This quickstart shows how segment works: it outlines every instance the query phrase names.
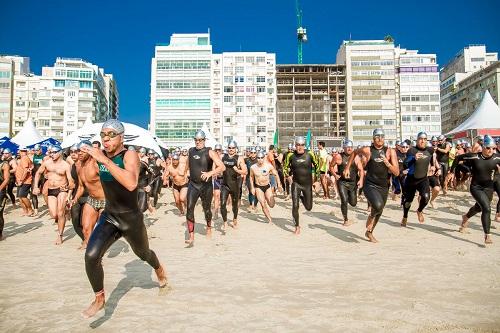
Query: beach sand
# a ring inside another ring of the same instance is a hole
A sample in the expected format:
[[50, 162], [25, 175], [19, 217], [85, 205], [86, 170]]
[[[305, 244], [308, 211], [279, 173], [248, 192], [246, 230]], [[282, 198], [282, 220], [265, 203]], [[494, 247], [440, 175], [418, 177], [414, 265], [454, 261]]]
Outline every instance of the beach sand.
[[[171, 290], [160, 293], [152, 268], [138, 259], [124, 239], [118, 240], [103, 258], [107, 306], [92, 319], [83, 319], [80, 314], [92, 301], [93, 295], [84, 267], [84, 252], [77, 250], [81, 242], [68, 221], [62, 246], [55, 246], [56, 229], [44, 206], [38, 218], [22, 217], [8, 205], [5, 216], [5, 241], [0, 242], [0, 331], [5, 332], [120, 332], [235, 332], [500, 332], [500, 229], [492, 229], [493, 244], [485, 247], [479, 216], [472, 217], [469, 235], [457, 232], [463, 214], [473, 202], [468, 192], [457, 192], [438, 198], [437, 209], [426, 208], [424, 225], [417, 222], [414, 201], [407, 228], [400, 228], [402, 212], [397, 202], [389, 200], [374, 234], [381, 243], [373, 244], [365, 241], [366, 202], [360, 202], [356, 209], [349, 208], [354, 225], [343, 228], [339, 201], [316, 199], [311, 213], [301, 209], [302, 235], [292, 235], [291, 202], [280, 199], [271, 211], [276, 225], [266, 224], [262, 212], [250, 215], [245, 207], [240, 208], [239, 228], [224, 235], [217, 229], [210, 240], [206, 238], [200, 202], [197, 207], [195, 247], [186, 249], [184, 218], [178, 215], [169, 190], [163, 189], [160, 209], [145, 218], [151, 247], [166, 266]], [[491, 222], [499, 228], [500, 223]]]

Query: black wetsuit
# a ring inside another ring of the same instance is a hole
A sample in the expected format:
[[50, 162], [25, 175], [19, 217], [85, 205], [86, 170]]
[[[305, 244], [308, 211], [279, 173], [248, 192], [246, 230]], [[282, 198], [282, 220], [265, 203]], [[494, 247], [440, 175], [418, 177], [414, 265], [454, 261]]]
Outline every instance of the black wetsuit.
[[157, 159], [155, 158], [156, 159], [151, 159], [149, 164], [149, 168], [152, 172], [152, 176], [150, 181], [151, 189], [149, 195], [154, 198], [153, 199], [153, 207], [156, 207], [158, 200], [161, 188], [162, 183], [161, 174], [161, 166], [157, 166]]
[[227, 201], [230, 194], [231, 196], [231, 200], [233, 216], [233, 219], [237, 219], [238, 213], [238, 207], [239, 197], [241, 186], [241, 176], [232, 168], [239, 165], [237, 165], [239, 156], [235, 154], [232, 158], [228, 155], [223, 155], [222, 161], [226, 168], [223, 174], [223, 180], [221, 188], [221, 206], [220, 208], [222, 217], [224, 222], [227, 222]]
[[141, 212], [145, 212], [148, 208], [148, 193], [145, 192], [144, 188], [149, 185], [150, 181], [152, 178], [152, 171], [149, 166], [149, 164], [141, 160], [140, 164], [138, 184], [137, 191], [138, 189], [138, 205]]
[[481, 153], [467, 153], [456, 157], [452, 166], [452, 172], [461, 160], [462, 162], [470, 168], [472, 177], [470, 187], [470, 191], [476, 203], [466, 214], [468, 219], [481, 211], [481, 220], [484, 233], [489, 235], [490, 231], [491, 221], [491, 204], [495, 183], [495, 174], [500, 163], [500, 154], [497, 153], [486, 159]]
[[[9, 182], [7, 189], [7, 196], [10, 198], [12, 205], [15, 205], [15, 196], [13, 192], [13, 191], [16, 186], [16, 184], [15, 173], [10, 173], [10, 177]], [[12, 169], [11, 165], [10, 167], [10, 162], [14, 159], [12, 158], [11, 158], [5, 162], [9, 163], [9, 173]]]
[[[42, 154], [35, 154], [33, 157], [33, 167], [32, 174], [35, 175], [41, 165], [42, 164], [44, 155]], [[38, 210], [38, 197], [37, 195], [33, 195], [33, 187], [35, 182], [33, 181], [32, 180], [31, 197], [31, 201], [33, 205], [33, 208]], [[45, 180], [43, 175], [41, 175], [39, 181], [38, 185], [41, 193], [41, 191]]]
[[396, 149], [396, 154], [398, 161], [399, 171], [399, 175], [397, 176], [392, 175], [392, 182], [394, 190], [394, 194], [400, 194], [402, 190], [402, 187], [404, 183], [405, 176], [403, 173], [404, 169], [404, 162], [406, 158], [407, 154], [403, 153]]
[[[7, 200], [7, 186], [1, 190], [0, 191], [0, 238], [1, 238], [3, 234], [4, 224], [4, 215], [3, 217], [4, 210]], [[4, 173], [3, 169], [4, 167], [4, 163], [8, 165], [8, 161], [0, 161], [0, 184], [3, 183], [4, 179]]]
[[[249, 175], [247, 175], [246, 180], [246, 186], [248, 190], [248, 200], [250, 205], [257, 206], [258, 200], [256, 196], [252, 195], [251, 191], [250, 190], [250, 179]], [[247, 167], [248, 172], [250, 172], [251, 166], [252, 166], [257, 163], [257, 158], [253, 159], [249, 157], [244, 159], [245, 163]]]
[[[437, 160], [441, 167], [441, 172], [440, 179], [439, 177], [441, 187], [444, 188], [444, 182], [445, 182], [449, 167], [449, 153], [445, 153], [441, 152], [438, 150], [436, 150]], [[450, 143], [446, 142], [442, 144], [438, 144], [437, 147], [441, 149], [446, 149], [449, 144]]]
[[206, 147], [198, 150], [194, 147], [188, 151], [190, 177], [187, 196], [187, 211], [186, 215], [188, 230], [190, 233], [194, 232], [194, 222], [195, 224], [194, 212], [195, 206], [199, 197], [201, 200], [206, 222], [208, 227], [211, 227], [212, 213], [211, 206], [213, 195], [213, 184], [211, 176], [205, 181], [201, 179], [201, 172], [210, 172], [212, 169], [213, 161], [209, 155], [210, 148]]
[[[81, 222], [81, 216], [85, 202], [86, 202], [88, 197], [88, 193], [85, 188], [82, 195], [78, 200], [71, 208], [71, 218], [73, 227], [78, 236], [83, 240], [84, 238], [83, 232], [83, 228]], [[71, 197], [74, 198], [78, 189], [79, 185], [77, 170], [75, 163], [71, 167], [71, 175], [75, 185], [74, 189], [73, 189]]]
[[345, 222], [348, 220], [347, 211], [348, 213], [348, 203], [354, 208], [357, 204], [357, 179], [358, 169], [355, 163], [353, 162], [350, 167], [349, 172], [350, 173], [349, 178], [345, 178], [343, 173], [347, 165], [350, 156], [343, 152], [341, 155], [342, 161], [340, 165], [337, 165], [337, 173], [340, 177], [337, 182], [337, 187], [341, 202], [341, 211]]
[[370, 218], [373, 218], [373, 228], [376, 226], [385, 206], [387, 199], [389, 188], [389, 169], [383, 161], [380, 155], [382, 154], [386, 157], [387, 147], [382, 147], [381, 149], [377, 149], [371, 144], [370, 149], [371, 156], [366, 166], [367, 171], [363, 190], [364, 194], [371, 208]]
[[295, 226], [299, 227], [299, 203], [301, 200], [306, 210], [310, 211], [313, 205], [312, 182], [312, 173], [317, 167], [317, 162], [315, 157], [312, 152], [305, 151], [302, 155], [295, 152], [288, 155], [286, 160], [284, 169], [290, 169], [286, 171], [293, 175], [293, 181], [291, 185], [292, 210], [292, 214]]
[[498, 199], [496, 209], [496, 214], [500, 214], [500, 174], [497, 169], [495, 176], [494, 189], [497, 194]]
[[[94, 291], [98, 292], [103, 290], [103, 284], [104, 274], [102, 266], [102, 258], [111, 245], [122, 236], [127, 240], [133, 251], [141, 260], [146, 261], [155, 269], [159, 268], [160, 264], [155, 253], [150, 249], [145, 224], [144, 226], [143, 215], [138, 206], [137, 193], [137, 188], [130, 191], [116, 180], [104, 165], [98, 163], [99, 167], [99, 173], [106, 200], [106, 205], [90, 237], [85, 254], [86, 273]], [[113, 162], [121, 168], [124, 168], [124, 156], [128, 150], [124, 150], [111, 158]]]
[[[425, 207], [428, 203], [430, 199], [430, 192], [429, 181], [427, 176], [429, 167], [433, 162], [434, 149], [431, 147], [426, 147], [422, 149], [417, 147], [411, 147], [404, 162], [406, 168], [408, 168], [408, 173], [403, 186], [403, 201], [402, 199], [404, 213], [403, 217], [407, 218], [410, 207], [417, 191], [419, 192], [420, 196], [419, 206], [417, 210], [418, 212], [422, 212]], [[417, 160], [416, 154], [422, 154]]]

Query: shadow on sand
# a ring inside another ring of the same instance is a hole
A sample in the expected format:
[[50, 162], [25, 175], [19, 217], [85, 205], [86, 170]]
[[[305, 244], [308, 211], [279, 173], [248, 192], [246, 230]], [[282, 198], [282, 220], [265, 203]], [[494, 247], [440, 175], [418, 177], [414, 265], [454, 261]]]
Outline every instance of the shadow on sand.
[[14, 236], [21, 233], [27, 233], [35, 230], [43, 226], [43, 223], [39, 221], [35, 221], [33, 222], [22, 224], [17, 224], [16, 222], [12, 222], [6, 223], [4, 229], [3, 233], [6, 238]]
[[158, 283], [152, 280], [151, 276], [152, 272], [152, 267], [139, 259], [137, 259], [130, 262], [125, 265], [125, 276], [118, 284], [112, 292], [106, 302], [104, 315], [92, 322], [89, 326], [94, 329], [100, 326], [112, 317], [120, 300], [133, 288], [138, 287], [144, 289], [150, 289], [159, 287]]

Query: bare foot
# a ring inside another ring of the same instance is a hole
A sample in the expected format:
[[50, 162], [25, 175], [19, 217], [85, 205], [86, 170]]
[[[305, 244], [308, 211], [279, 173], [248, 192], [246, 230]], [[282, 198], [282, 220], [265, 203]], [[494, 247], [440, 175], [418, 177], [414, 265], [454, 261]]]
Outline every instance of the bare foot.
[[163, 288], [167, 286], [168, 282], [166, 273], [163, 267], [164, 266], [160, 264], [160, 267], [157, 269], [155, 269], [155, 272], [157, 276], [160, 288]]
[[489, 234], [486, 234], [485, 237], [485, 244], [492, 244], [492, 242], [491, 238]]
[[396, 201], [397, 196], [396, 193], [393, 193], [392, 196], [392, 201]]
[[233, 219], [231, 227], [237, 229], [238, 225], [238, 223], [237, 219]]
[[300, 233], [300, 226], [296, 226], [295, 229], [294, 233], [295, 235], [299, 235]]
[[57, 239], [56, 237], [55, 245], [61, 245], [63, 243], [62, 234], [58, 234]]
[[408, 226], [407, 225], [407, 218], [403, 218], [401, 222], [401, 226], [404, 227]]
[[87, 246], [87, 243], [83, 242], [82, 242], [81, 246], [77, 249], [80, 250], [85, 250]]
[[348, 226], [352, 225], [354, 223], [349, 220], [345, 220], [343, 224], [343, 226], [347, 227]]
[[434, 209], [435, 208], [434, 203], [434, 201], [430, 201], [430, 206]]
[[211, 238], [212, 234], [212, 228], [207, 226], [206, 232], [206, 236], [207, 238]]
[[194, 232], [190, 233], [189, 234], [189, 238], [186, 240], [185, 241], [186, 244], [191, 245], [190, 247], [192, 247], [194, 244]]
[[87, 319], [92, 317], [98, 313], [98, 312], [104, 308], [105, 303], [104, 292], [102, 292], [102, 293], [98, 295], [96, 293], [96, 297], [95, 299], [88, 308], [84, 311], [82, 313], [83, 318]]
[[369, 230], [371, 230], [373, 227], [373, 219], [372, 217], [368, 217], [366, 224], [366, 228]]
[[464, 233], [466, 233], [467, 226], [468, 224], [468, 219], [466, 215], [463, 215], [462, 218], [462, 223], [460, 229], [459, 227], [459, 232]]
[[421, 212], [417, 211], [417, 215], [419, 223], [424, 223], [425, 219], [423, 213], [424, 212]]
[[365, 233], [365, 235], [368, 239], [370, 242], [374, 243], [378, 243], [378, 240], [373, 236], [372, 232], [367, 230]]

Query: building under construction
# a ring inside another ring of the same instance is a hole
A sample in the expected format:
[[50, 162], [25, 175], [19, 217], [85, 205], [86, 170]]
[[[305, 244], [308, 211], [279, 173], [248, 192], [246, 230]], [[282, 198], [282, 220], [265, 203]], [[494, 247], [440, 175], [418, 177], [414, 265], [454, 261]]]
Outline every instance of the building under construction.
[[346, 121], [345, 88], [345, 65], [301, 64], [286, 64], [276, 66], [277, 88], [277, 112], [279, 140], [279, 144], [282, 148], [293, 141], [295, 136], [305, 136], [310, 128], [314, 143], [318, 141], [325, 141], [328, 147], [338, 147], [346, 134]]

